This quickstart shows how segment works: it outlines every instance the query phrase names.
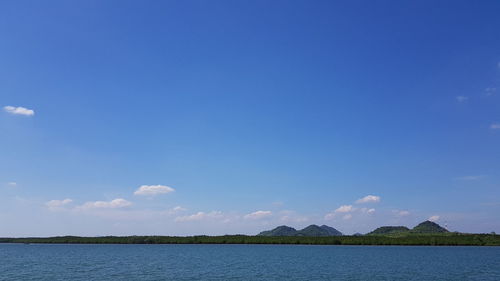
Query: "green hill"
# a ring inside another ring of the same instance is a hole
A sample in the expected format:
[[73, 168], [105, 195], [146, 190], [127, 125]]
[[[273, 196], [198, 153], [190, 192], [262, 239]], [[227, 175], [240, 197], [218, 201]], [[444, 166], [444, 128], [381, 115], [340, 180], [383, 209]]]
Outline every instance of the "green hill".
[[258, 236], [296, 236], [319, 237], [336, 236], [340, 236], [343, 234], [334, 228], [324, 225], [320, 226], [316, 225], [310, 225], [303, 229], [298, 231], [294, 228], [283, 225], [276, 228], [268, 231], [264, 231], [258, 234]]
[[297, 236], [308, 236], [313, 237], [330, 236], [329, 231], [320, 227], [316, 225], [311, 225], [297, 232]]
[[[373, 235], [397, 237], [402, 236], [422, 234], [438, 234], [449, 233], [449, 231], [438, 224], [430, 221], [426, 221], [419, 224], [410, 230], [408, 227], [402, 226], [383, 226], [378, 228], [367, 234], [368, 235]], [[325, 225], [320, 226], [312, 224], [301, 230], [297, 230], [291, 227], [283, 225], [271, 230], [261, 232], [257, 236], [293, 236], [316, 237], [341, 236], [344, 234], [332, 227]]]
[[259, 236], [296, 236], [297, 234], [297, 230], [291, 227], [290, 227], [283, 225], [284, 226], [279, 226], [271, 230], [267, 231], [262, 231], [262, 232], [257, 235]]
[[434, 222], [429, 221], [425, 221], [414, 227], [411, 231], [411, 233], [444, 233], [449, 232], [448, 230], [442, 227], [438, 224]]
[[342, 236], [343, 234], [341, 232], [334, 228], [326, 225], [322, 225], [321, 228], [328, 231], [330, 237], [331, 236]]
[[366, 235], [389, 235], [396, 234], [407, 233], [411, 230], [410, 229], [404, 226], [382, 226], [384, 227], [380, 227], [369, 233]]
[[449, 233], [449, 231], [438, 224], [434, 222], [428, 221], [424, 221], [416, 226], [411, 230], [404, 226], [386, 226], [380, 227], [367, 234], [370, 235], [382, 235], [395, 236], [405, 235], [428, 234], [438, 234]]

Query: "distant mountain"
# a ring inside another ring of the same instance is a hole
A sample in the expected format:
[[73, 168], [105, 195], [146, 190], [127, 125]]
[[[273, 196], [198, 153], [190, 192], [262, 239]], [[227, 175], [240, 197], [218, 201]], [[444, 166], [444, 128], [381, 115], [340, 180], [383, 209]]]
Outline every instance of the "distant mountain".
[[[343, 235], [341, 232], [332, 227], [325, 225], [320, 226], [312, 224], [300, 230], [284, 225], [279, 226], [274, 229], [259, 233], [258, 236], [299, 236], [316, 237], [339, 236]], [[403, 236], [415, 234], [447, 233], [449, 231], [438, 224], [430, 221], [426, 221], [419, 224], [410, 230], [408, 227], [402, 226], [386, 226], [380, 227], [365, 235], [398, 236]], [[357, 233], [353, 236], [359, 236], [363, 234]]]
[[423, 234], [442, 233], [450, 232], [438, 224], [430, 221], [426, 221], [419, 224], [412, 229], [411, 230], [404, 226], [388, 226], [380, 227], [367, 234], [370, 235], [381, 235], [414, 234]]
[[283, 225], [284, 226], [279, 226], [271, 230], [267, 231], [262, 231], [262, 232], [257, 235], [259, 236], [296, 236], [297, 234], [297, 230], [291, 227], [290, 227]]
[[429, 221], [425, 221], [414, 227], [411, 231], [413, 233], [442, 233], [449, 232], [448, 230], [442, 227], [438, 224], [434, 222]]
[[315, 237], [326, 236], [330, 236], [328, 230], [326, 230], [316, 225], [310, 225], [305, 228], [297, 232], [297, 236], [310, 236]]
[[339, 236], [343, 234], [334, 228], [324, 225], [320, 226], [314, 225], [310, 225], [303, 229], [298, 231], [294, 228], [283, 225], [275, 228], [274, 230], [264, 231], [258, 234], [258, 236], [305, 236], [316, 237], [335, 236]]
[[380, 227], [369, 233], [366, 235], [387, 235], [392, 234], [407, 233], [411, 230], [410, 229], [404, 226], [382, 226], [384, 227]]
[[351, 236], [362, 236], [364, 235], [358, 232], [356, 233], [355, 233]]
[[342, 236], [343, 234], [341, 232], [334, 228], [326, 225], [322, 225], [321, 228], [328, 231], [330, 237], [331, 236]]

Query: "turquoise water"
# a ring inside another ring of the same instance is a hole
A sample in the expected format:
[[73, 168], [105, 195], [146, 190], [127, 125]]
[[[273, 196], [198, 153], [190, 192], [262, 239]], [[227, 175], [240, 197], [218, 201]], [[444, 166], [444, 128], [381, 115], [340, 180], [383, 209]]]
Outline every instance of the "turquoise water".
[[311, 246], [289, 245], [88, 245], [0, 244], [0, 280], [195, 280], [437, 280], [500, 280], [500, 247], [416, 247], [394, 246]]

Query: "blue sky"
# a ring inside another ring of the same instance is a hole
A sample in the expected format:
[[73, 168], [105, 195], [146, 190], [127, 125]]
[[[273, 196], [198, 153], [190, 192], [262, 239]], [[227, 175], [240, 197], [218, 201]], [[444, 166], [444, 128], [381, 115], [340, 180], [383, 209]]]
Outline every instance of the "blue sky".
[[178, 235], [242, 233], [251, 234], [283, 224], [299, 228], [313, 223], [331, 225], [346, 233], [367, 232], [380, 225], [413, 225], [430, 218], [457, 232], [500, 232], [500, 27], [499, 1], [328, 1], [2, 1], [0, 9], [0, 236], [97, 235], [155, 234]]

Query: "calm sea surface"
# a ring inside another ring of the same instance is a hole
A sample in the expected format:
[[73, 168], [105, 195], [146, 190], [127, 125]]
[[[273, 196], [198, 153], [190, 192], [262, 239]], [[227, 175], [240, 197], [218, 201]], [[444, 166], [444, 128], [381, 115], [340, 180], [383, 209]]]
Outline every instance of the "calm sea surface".
[[281, 245], [76, 245], [0, 244], [0, 280], [192, 280], [436, 280], [500, 280], [500, 247], [414, 247], [392, 246], [319, 246]]

